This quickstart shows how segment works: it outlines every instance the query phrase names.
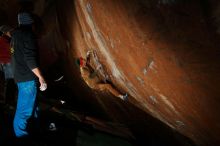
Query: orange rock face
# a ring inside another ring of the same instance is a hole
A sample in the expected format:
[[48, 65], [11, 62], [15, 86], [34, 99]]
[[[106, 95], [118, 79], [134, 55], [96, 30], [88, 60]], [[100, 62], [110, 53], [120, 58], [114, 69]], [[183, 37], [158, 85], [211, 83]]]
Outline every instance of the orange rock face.
[[202, 7], [199, 2], [178, 3], [171, 5], [165, 5], [147, 1], [131, 1], [115, 0], [111, 1], [105, 0], [77, 0], [75, 3], [79, 28], [75, 27], [72, 32], [76, 35], [80, 31], [79, 39], [74, 39], [76, 43], [77, 54], [81, 55], [85, 55], [85, 51], [91, 49], [97, 51], [101, 61], [105, 66], [112, 80], [117, 87], [128, 93], [136, 101], [138, 106], [144, 110], [168, 125], [194, 140], [199, 144], [204, 144], [219, 143], [220, 127], [219, 128], [220, 116], [219, 100], [220, 90], [220, 78], [218, 74], [220, 70], [219, 57], [219, 44], [217, 43], [218, 37], [211, 27], [211, 23], [203, 11]]
[[[83, 81], [79, 79], [80, 74], [74, 63], [74, 59], [79, 56], [85, 56], [88, 50], [96, 50], [99, 61], [103, 66], [109, 78], [120, 91], [129, 94], [129, 102], [161, 121], [173, 129], [188, 137], [194, 141], [199, 145], [220, 145], [220, 125], [220, 69], [219, 36], [214, 29], [213, 21], [205, 6], [199, 0], [193, 1], [178, 1], [170, 4], [152, 0], [74, 0], [63, 0], [54, 3], [50, 6], [45, 5], [45, 13], [42, 13], [43, 20], [47, 22], [46, 25], [47, 34], [40, 40], [41, 44], [41, 48], [49, 49], [49, 52], [62, 52], [70, 62], [68, 69], [70, 70], [69, 77], [72, 82], [82, 84]], [[46, 62], [48, 57], [42, 54]], [[49, 58], [48, 64], [52, 62]], [[84, 85], [84, 90], [88, 90]]]

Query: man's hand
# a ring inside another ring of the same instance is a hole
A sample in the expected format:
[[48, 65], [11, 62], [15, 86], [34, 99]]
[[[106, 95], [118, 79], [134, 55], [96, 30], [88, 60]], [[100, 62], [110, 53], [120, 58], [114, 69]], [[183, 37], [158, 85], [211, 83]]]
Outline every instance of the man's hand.
[[87, 51], [86, 57], [88, 57], [94, 52], [91, 50], [89, 51]]
[[47, 84], [43, 78], [39, 78], [40, 88], [41, 91], [45, 91], [47, 88]]
[[41, 91], [45, 91], [47, 89], [47, 85], [46, 82], [41, 74], [41, 70], [40, 72], [39, 68], [34, 68], [33, 70], [32, 68], [33, 73], [38, 77], [40, 85], [40, 89]]
[[89, 63], [90, 62], [91, 54], [94, 52], [90, 50], [90, 51], [87, 52], [86, 57], [86, 63]]

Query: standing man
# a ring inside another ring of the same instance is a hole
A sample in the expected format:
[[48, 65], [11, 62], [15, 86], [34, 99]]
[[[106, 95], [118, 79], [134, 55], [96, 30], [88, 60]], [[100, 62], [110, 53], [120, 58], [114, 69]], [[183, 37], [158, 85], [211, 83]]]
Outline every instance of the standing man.
[[30, 14], [25, 12], [23, 12], [18, 14], [18, 24], [19, 24], [18, 28], [14, 30], [12, 34], [12, 38], [11, 43], [13, 51], [12, 58], [12, 64], [14, 75], [15, 82], [17, 83], [18, 89], [18, 94], [17, 107], [14, 119], [14, 130], [16, 137], [20, 138], [28, 136], [28, 131], [27, 131], [29, 119], [33, 117], [37, 119], [37, 107], [36, 103], [37, 89], [37, 81], [39, 81], [40, 86], [40, 90], [46, 90], [47, 85], [43, 77], [39, 68], [39, 58], [38, 47], [36, 39], [32, 28], [34, 22]]
[[[10, 33], [12, 30], [11, 26], [3, 25], [1, 26], [0, 27], [0, 31], [2, 34], [0, 37], [0, 61], [1, 69], [4, 73], [4, 81], [3, 98], [4, 96], [3, 102], [7, 104], [10, 102], [11, 103], [14, 98], [14, 92], [16, 88], [13, 86], [15, 86], [14, 83], [12, 70], [11, 65], [11, 60], [10, 43], [11, 37]], [[9, 89], [10, 87], [10, 91]]]

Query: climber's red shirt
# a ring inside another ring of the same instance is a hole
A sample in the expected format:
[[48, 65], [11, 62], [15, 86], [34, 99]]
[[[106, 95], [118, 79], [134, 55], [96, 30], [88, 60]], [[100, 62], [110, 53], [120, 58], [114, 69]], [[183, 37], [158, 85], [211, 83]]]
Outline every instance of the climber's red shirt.
[[4, 35], [0, 37], [0, 63], [9, 63], [11, 59], [10, 46], [10, 38]]

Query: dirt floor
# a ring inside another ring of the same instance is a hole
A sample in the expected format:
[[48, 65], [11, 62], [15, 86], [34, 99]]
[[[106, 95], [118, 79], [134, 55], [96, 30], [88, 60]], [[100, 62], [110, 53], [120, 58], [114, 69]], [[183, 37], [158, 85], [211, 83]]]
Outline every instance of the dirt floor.
[[[121, 117], [116, 121], [103, 112], [95, 112], [102, 109], [97, 107], [98, 108], [91, 107], [87, 104], [85, 104], [76, 98], [65, 98], [71, 96], [71, 91], [69, 91], [65, 84], [54, 84], [54, 86], [50, 86], [47, 93], [43, 93], [39, 94], [39, 104], [41, 109], [40, 116], [40, 120], [36, 122], [31, 121], [32, 125], [29, 129], [30, 133], [30, 137], [20, 140], [15, 138], [13, 131], [12, 125], [15, 109], [15, 105], [10, 105], [0, 104], [0, 127], [1, 131], [0, 136], [0, 145], [9, 146], [31, 145], [36, 146], [71, 146], [75, 145], [78, 146], [113, 146], [111, 145], [118, 146], [147, 146], [186, 146], [184, 145], [194, 146], [191, 140], [173, 130], [161, 122], [142, 111], [131, 104], [122, 104], [120, 105], [115, 103], [114, 106], [118, 112], [115, 112], [115, 117]], [[56, 127], [55, 130], [51, 130], [50, 127], [51, 123], [54, 123]], [[64, 104], [60, 104], [61, 97], [66, 103]], [[129, 110], [130, 114], [129, 115], [124, 112], [124, 109]]]

